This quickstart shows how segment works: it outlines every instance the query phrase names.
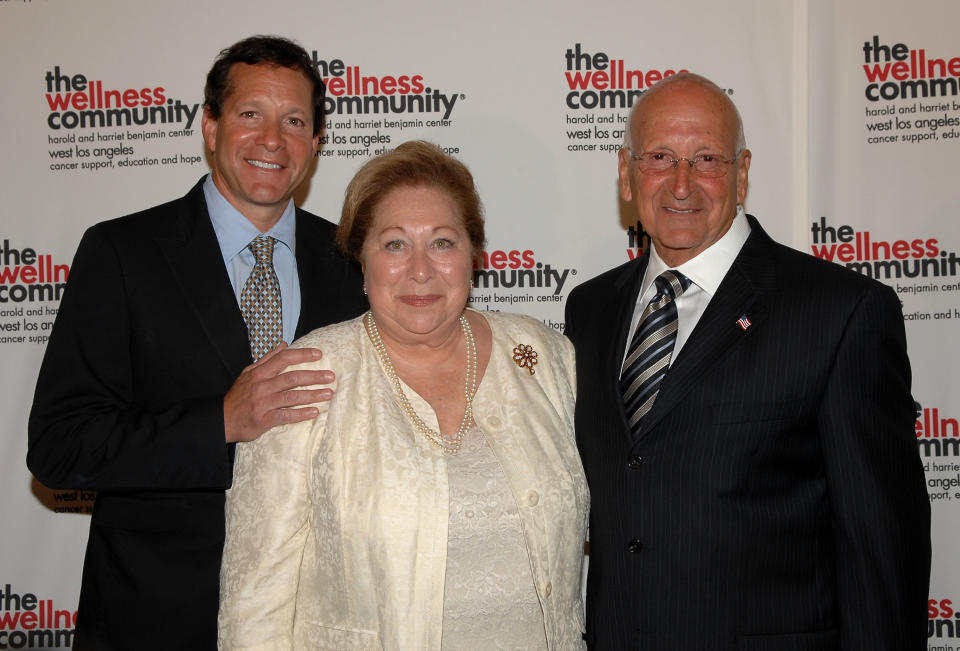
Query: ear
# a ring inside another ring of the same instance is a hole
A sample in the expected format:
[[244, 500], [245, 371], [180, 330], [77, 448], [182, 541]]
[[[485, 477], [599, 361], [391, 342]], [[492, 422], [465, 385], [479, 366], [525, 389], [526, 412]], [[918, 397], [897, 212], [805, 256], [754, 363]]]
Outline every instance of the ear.
[[743, 205], [747, 194], [748, 186], [748, 173], [752, 155], [749, 149], [745, 149], [740, 155], [737, 172], [737, 184], [736, 191], [738, 204]]
[[203, 136], [206, 146], [211, 153], [215, 152], [216, 144], [216, 136], [218, 123], [217, 119], [212, 116], [206, 106], [203, 112], [201, 126]]
[[619, 191], [621, 199], [625, 202], [632, 202], [632, 190], [630, 182], [630, 152], [625, 148], [620, 148], [618, 156]]

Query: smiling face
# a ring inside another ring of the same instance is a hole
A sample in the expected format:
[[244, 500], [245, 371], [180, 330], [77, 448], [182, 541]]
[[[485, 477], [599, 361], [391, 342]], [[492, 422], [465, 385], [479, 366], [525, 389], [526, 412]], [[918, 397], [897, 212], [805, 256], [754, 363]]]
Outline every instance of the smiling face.
[[[695, 176], [686, 161], [680, 161], [676, 168], [659, 175], [642, 174], [626, 149], [621, 149], [619, 156], [620, 193], [623, 200], [634, 204], [638, 218], [653, 242], [660, 257], [673, 268], [693, 258], [721, 238], [728, 230], [736, 214], [737, 206], [745, 200], [751, 153], [745, 149], [734, 164], [726, 166], [726, 175], [716, 178], [704, 178]], [[632, 121], [631, 143], [634, 153], [662, 152], [674, 158], [714, 154], [725, 160], [732, 159], [737, 150], [738, 122], [734, 107], [720, 92], [691, 81], [678, 81], [647, 97]]]
[[313, 136], [313, 108], [310, 81], [298, 70], [267, 64], [252, 65], [237, 63], [229, 71], [229, 91], [223, 105], [220, 117], [215, 119], [205, 112], [202, 121], [204, 140], [213, 155], [213, 181], [220, 192], [233, 206], [262, 231], [267, 231], [280, 217], [291, 196], [307, 175], [319, 143], [319, 136]]
[[373, 219], [363, 245], [361, 259], [370, 305], [382, 334], [395, 340], [412, 342], [429, 340], [433, 335], [443, 337], [458, 326], [458, 318], [464, 309], [469, 295], [472, 272], [472, 247], [456, 204], [445, 190], [432, 186], [399, 186], [386, 194], [373, 210]]

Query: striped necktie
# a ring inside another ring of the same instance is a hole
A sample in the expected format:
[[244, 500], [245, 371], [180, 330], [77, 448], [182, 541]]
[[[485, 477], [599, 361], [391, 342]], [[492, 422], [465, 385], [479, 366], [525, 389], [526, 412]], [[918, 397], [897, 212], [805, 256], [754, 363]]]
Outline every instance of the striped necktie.
[[632, 435], [636, 439], [642, 418], [650, 411], [669, 366], [677, 335], [678, 321], [675, 299], [690, 286], [691, 281], [677, 270], [666, 270], [655, 279], [656, 293], [647, 305], [640, 317], [640, 322], [632, 338], [620, 380], [620, 387]]
[[240, 305], [247, 328], [252, 357], [255, 362], [282, 341], [282, 308], [280, 287], [273, 265], [274, 238], [261, 235], [255, 238], [248, 246], [255, 256], [255, 264], [241, 292]]

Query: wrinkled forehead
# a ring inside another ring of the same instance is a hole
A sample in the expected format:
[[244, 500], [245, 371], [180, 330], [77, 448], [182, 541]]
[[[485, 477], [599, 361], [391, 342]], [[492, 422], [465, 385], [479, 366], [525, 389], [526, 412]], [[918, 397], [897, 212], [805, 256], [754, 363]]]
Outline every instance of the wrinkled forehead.
[[678, 83], [644, 97], [636, 108], [632, 124], [631, 138], [633, 147], [646, 147], [663, 139], [679, 139], [692, 140], [732, 149], [736, 148], [739, 137], [739, 125], [736, 111], [731, 102], [724, 94], [698, 84], [682, 84]]

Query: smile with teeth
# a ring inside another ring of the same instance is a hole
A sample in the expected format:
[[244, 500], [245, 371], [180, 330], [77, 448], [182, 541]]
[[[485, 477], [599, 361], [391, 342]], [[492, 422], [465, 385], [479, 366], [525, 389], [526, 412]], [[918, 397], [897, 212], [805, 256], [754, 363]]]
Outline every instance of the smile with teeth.
[[258, 160], [249, 159], [245, 162], [262, 169], [276, 170], [281, 169], [281, 165], [276, 164]]
[[690, 214], [696, 211], [693, 209], [676, 209], [678, 208], [664, 207], [669, 212], [680, 214]]

